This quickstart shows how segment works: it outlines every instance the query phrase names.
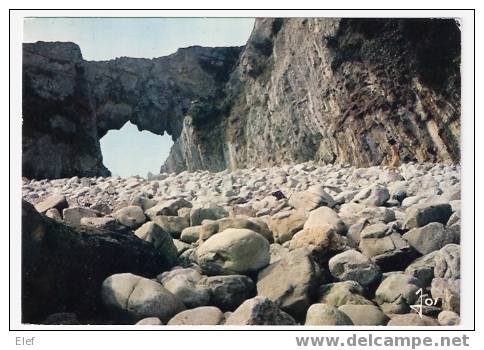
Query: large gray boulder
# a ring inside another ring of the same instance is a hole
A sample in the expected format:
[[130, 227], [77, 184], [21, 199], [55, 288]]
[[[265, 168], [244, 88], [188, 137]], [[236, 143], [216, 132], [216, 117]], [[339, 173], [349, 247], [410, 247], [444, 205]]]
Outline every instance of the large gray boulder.
[[259, 272], [257, 280], [257, 291], [259, 296], [267, 297], [275, 303], [279, 307], [293, 316], [297, 319], [303, 317], [307, 309], [316, 295], [317, 288], [320, 282], [321, 274], [319, 267], [313, 260], [307, 250], [303, 249], [298, 249], [291, 252], [278, 261], [268, 266]]
[[107, 307], [123, 317], [133, 321], [138, 321], [147, 317], [157, 317], [163, 322], [167, 322], [172, 316], [185, 309], [184, 305], [178, 298], [157, 282], [143, 277], [128, 273], [111, 275], [102, 284], [102, 298]]
[[318, 303], [310, 306], [307, 312], [305, 323], [305, 325], [321, 325], [332, 326], [349, 325], [353, 325], [351, 318], [342, 311], [335, 307], [327, 304]]
[[363, 254], [368, 257], [380, 267], [382, 271], [392, 271], [404, 268], [414, 259], [414, 251], [402, 237], [390, 227], [385, 224], [381, 223], [368, 226], [360, 233], [360, 239], [359, 248]]
[[244, 301], [255, 296], [256, 294], [256, 287], [254, 282], [248, 277], [244, 275], [227, 275], [225, 276], [212, 276], [203, 279], [200, 283], [208, 287], [211, 291], [210, 304], [218, 307], [223, 311], [233, 311]]
[[295, 325], [296, 321], [291, 316], [280, 309], [268, 298], [259, 296], [247, 300], [238, 307], [228, 318], [225, 323], [225, 325]]
[[270, 259], [269, 250], [269, 242], [261, 235], [251, 230], [245, 229], [228, 229], [211, 237], [200, 246], [197, 251], [197, 260], [199, 265], [206, 274], [211, 275], [220, 275], [243, 274], [257, 271], [268, 265]]
[[424, 255], [434, 251], [438, 250], [448, 244], [454, 243], [456, 240], [452, 230], [446, 229], [443, 224], [436, 222], [432, 222], [424, 226], [412, 229], [403, 235], [403, 237], [415, 250]]
[[210, 300], [211, 292], [210, 288], [199, 283], [203, 277], [200, 272], [192, 268], [178, 268], [165, 272], [158, 276], [157, 278], [164, 287], [180, 299], [186, 307], [191, 308], [208, 305]]
[[433, 251], [433, 252], [418, 258], [407, 267], [404, 272], [406, 274], [417, 278], [421, 281], [424, 286], [429, 286], [431, 282], [434, 277], [435, 259], [439, 251]]
[[447, 279], [460, 279], [460, 268], [461, 270], [460, 261], [460, 245], [454, 244], [449, 244], [439, 250], [435, 257], [434, 262], [435, 262], [434, 273], [435, 277]]
[[418, 290], [423, 287], [421, 281], [414, 277], [401, 273], [394, 273], [385, 278], [378, 288], [375, 293], [375, 299], [385, 314], [402, 314], [410, 312], [410, 305], [413, 305], [419, 297]]
[[372, 286], [379, 282], [381, 278], [381, 272], [379, 267], [366, 256], [355, 250], [349, 250], [336, 255], [329, 260], [329, 269], [332, 275], [339, 280], [342, 281], [352, 280], [357, 282], [364, 287]]
[[403, 225], [405, 229], [410, 229], [418, 227], [422, 227], [432, 222], [439, 222], [445, 225], [452, 214], [452, 208], [450, 204], [444, 204], [446, 203], [439, 204], [426, 203], [414, 205], [408, 208], [405, 213], [405, 220]]

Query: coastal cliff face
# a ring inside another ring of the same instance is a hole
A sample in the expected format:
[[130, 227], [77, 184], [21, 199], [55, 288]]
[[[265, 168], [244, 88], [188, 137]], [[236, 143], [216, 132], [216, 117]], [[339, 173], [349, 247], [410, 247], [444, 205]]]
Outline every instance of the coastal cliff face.
[[402, 161], [459, 163], [460, 150], [460, 30], [455, 20], [403, 19], [335, 19], [299, 18], [295, 19], [258, 19], [246, 46], [241, 48], [210, 48], [194, 47], [178, 50], [176, 54], [151, 60], [126, 58], [102, 62], [83, 62], [78, 46], [68, 43], [37, 43], [24, 45], [24, 119], [23, 162], [25, 177], [53, 177], [105, 175], [108, 171], [102, 164], [99, 140], [108, 130], [119, 129], [128, 119], [140, 129], [160, 134], [167, 132], [176, 141], [161, 172], [204, 169], [213, 171], [260, 166], [269, 166], [313, 160], [323, 163], [349, 163], [359, 167], [386, 163], [389, 154], [388, 137], [395, 139]]
[[[219, 127], [208, 132], [204, 127], [185, 126], [186, 137], [179, 140], [178, 148], [185, 150], [184, 158], [186, 166], [190, 171], [200, 167], [215, 170], [274, 165], [315, 160], [325, 163], [348, 163], [358, 166], [376, 165], [386, 161], [390, 152], [387, 139], [391, 137], [396, 140], [401, 158], [405, 161], [428, 161], [459, 162], [460, 114], [460, 32], [454, 20], [303, 19], [263, 19], [257, 21], [254, 30], [226, 87], [226, 98], [219, 104], [228, 106], [229, 112], [220, 119]], [[208, 152], [216, 148], [221, 159], [205, 162], [214, 156]], [[191, 159], [201, 159], [197, 164]]]

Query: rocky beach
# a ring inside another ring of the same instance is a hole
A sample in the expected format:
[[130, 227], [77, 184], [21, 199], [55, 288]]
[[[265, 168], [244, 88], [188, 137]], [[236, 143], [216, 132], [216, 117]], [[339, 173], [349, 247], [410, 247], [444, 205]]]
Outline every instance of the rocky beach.
[[[38, 282], [56, 286], [66, 273], [77, 281], [52, 291], [59, 294], [38, 322], [95, 322], [103, 324], [234, 325], [446, 325], [459, 323], [460, 293], [460, 167], [440, 164], [406, 164], [395, 170], [384, 167], [356, 168], [351, 166], [302, 164], [269, 168], [257, 168], [211, 173], [207, 171], [160, 174], [149, 179], [105, 177], [23, 181], [24, 206], [30, 208], [23, 220], [39, 225], [29, 229], [29, 246], [43, 246], [36, 259], [52, 259], [49, 267], [41, 266], [26, 280], [26, 286], [32, 285], [32, 297], [41, 298]], [[100, 247], [100, 255], [73, 265], [68, 250], [56, 258], [41, 255], [59, 245], [65, 245], [75, 255], [98, 254], [82, 251]], [[422, 318], [409, 307], [418, 303], [419, 288], [437, 301], [436, 305], [424, 307]], [[96, 282], [88, 280], [90, 269], [98, 269], [107, 273]], [[86, 302], [98, 306], [92, 309]], [[45, 231], [39, 242], [38, 234]]]
[[[104, 61], [85, 60], [76, 42], [39, 42], [23, 44], [22, 205], [22, 323], [52, 325], [170, 325], [447, 326], [460, 324], [461, 187], [460, 144], [460, 26], [454, 19], [288, 18], [258, 18], [245, 46], [226, 47], [187, 46], [168, 56], [149, 59], [122, 57]], [[105, 166], [99, 140], [109, 131], [119, 129], [128, 122], [157, 135], [170, 134], [174, 143], [158, 174], [120, 178]]]

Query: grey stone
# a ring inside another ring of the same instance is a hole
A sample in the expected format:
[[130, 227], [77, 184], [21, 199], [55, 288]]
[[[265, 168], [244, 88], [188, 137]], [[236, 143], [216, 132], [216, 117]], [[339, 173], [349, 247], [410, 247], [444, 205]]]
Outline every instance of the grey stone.
[[335, 211], [330, 208], [326, 207], [320, 207], [310, 212], [307, 220], [304, 225], [304, 229], [327, 227], [328, 226], [335, 230], [336, 233], [341, 234], [345, 234], [347, 229], [345, 224], [338, 215]]
[[296, 321], [288, 314], [281, 310], [268, 298], [258, 296], [247, 300], [238, 307], [228, 318], [225, 323], [227, 325], [295, 325]]
[[406, 275], [402, 273], [395, 273], [386, 277], [375, 292], [375, 299], [385, 314], [399, 314], [408, 313], [410, 310], [410, 305], [413, 305], [417, 301], [418, 297], [417, 291], [422, 288], [421, 281], [420, 281], [414, 277]]
[[319, 296], [319, 302], [331, 305], [337, 307], [348, 304], [355, 305], [374, 305], [371, 301], [367, 299], [365, 289], [358, 283], [354, 281], [344, 281], [335, 283], [325, 284], [321, 286], [318, 292]]
[[460, 279], [460, 246], [455, 244], [449, 244], [439, 250], [434, 259], [435, 263], [434, 273], [435, 277], [447, 279]]
[[445, 326], [450, 326], [459, 325], [460, 323], [460, 316], [456, 313], [452, 311], [443, 311], [439, 313], [438, 317], [438, 321], [440, 325]]
[[390, 318], [382, 312], [377, 306], [373, 305], [358, 305], [346, 304], [339, 307], [338, 309], [344, 312], [352, 321], [354, 325], [359, 326], [383, 326], [387, 324]]
[[162, 322], [166, 322], [173, 316], [185, 308], [179, 299], [160, 284], [152, 280], [128, 273], [111, 275], [102, 283], [102, 298], [105, 304], [110, 308], [135, 321], [148, 317], [158, 317]]
[[217, 220], [228, 216], [229, 214], [224, 208], [216, 205], [212, 205], [208, 207], [204, 207], [196, 206], [191, 209], [190, 216], [190, 225], [192, 226], [201, 225], [202, 221], [206, 219]]
[[225, 276], [215, 276], [204, 278], [200, 283], [207, 286], [211, 291], [210, 304], [218, 307], [224, 311], [233, 311], [245, 300], [254, 297], [256, 294], [256, 288], [254, 282], [249, 277], [242, 275], [227, 275]]
[[187, 308], [191, 308], [208, 305], [210, 300], [211, 293], [209, 288], [199, 283], [202, 278], [200, 272], [192, 268], [179, 269], [179, 268], [160, 274], [157, 279], [161, 282], [164, 287], [180, 299]]
[[163, 325], [163, 324], [159, 318], [155, 317], [149, 317], [142, 319], [135, 324], [137, 325]]
[[357, 282], [364, 287], [372, 286], [379, 282], [381, 278], [381, 272], [378, 266], [374, 263], [366, 256], [355, 250], [349, 250], [336, 255], [329, 260], [329, 269], [332, 275], [339, 280], [342, 281], [352, 280]]
[[163, 254], [172, 266], [176, 263], [178, 254], [177, 249], [173, 241], [172, 237], [159, 226], [152, 222], [147, 222], [135, 231], [135, 235], [141, 239], [150, 243], [158, 250], [163, 253]]
[[186, 310], [179, 313], [169, 320], [168, 325], [218, 325], [222, 323], [224, 319], [224, 315], [221, 310], [216, 307], [210, 306], [202, 306], [190, 310]]
[[442, 304], [442, 309], [446, 311], [452, 311], [460, 314], [460, 279], [454, 279], [450, 280], [441, 278], [433, 278], [431, 285], [431, 294], [432, 298], [439, 298]]
[[435, 258], [438, 253], [437, 251], [434, 251], [417, 259], [408, 266], [405, 270], [405, 274], [418, 278], [422, 282], [423, 286], [429, 286], [431, 282], [434, 277]]
[[87, 217], [99, 217], [100, 213], [94, 210], [89, 208], [79, 207], [71, 207], [63, 210], [63, 214], [64, 222], [69, 225], [76, 227], [80, 225], [81, 223], [81, 219]]
[[396, 315], [389, 320], [387, 326], [440, 326], [436, 319], [430, 317], [425, 315], [419, 316], [421, 315], [410, 313], [412, 314], [406, 314]]
[[291, 210], [289, 211], [282, 211], [274, 215], [269, 218], [268, 223], [269, 227], [272, 232], [274, 237], [274, 241], [281, 244], [285, 242], [290, 241], [294, 235], [296, 233], [302, 229], [307, 219], [307, 215], [304, 211], [300, 210]]
[[360, 234], [360, 241], [359, 248], [363, 254], [369, 257], [379, 266], [382, 271], [387, 271], [398, 270], [406, 267], [414, 257], [413, 251], [407, 242], [396, 232], [384, 224], [377, 224], [366, 227]]
[[405, 214], [404, 229], [410, 229], [424, 226], [432, 222], [439, 222], [445, 225], [450, 217], [452, 213], [452, 207], [448, 204], [419, 204], [411, 207], [406, 210]]
[[234, 229], [230, 228], [211, 237], [200, 246], [197, 251], [197, 257], [198, 263], [204, 272], [210, 275], [219, 275], [242, 274], [257, 271], [268, 265], [270, 259], [269, 252], [269, 242], [261, 235], [253, 231], [246, 229]]
[[113, 216], [122, 224], [133, 229], [140, 227], [146, 220], [146, 218], [141, 208], [137, 206], [128, 206], [123, 208], [122, 208], [113, 213]]
[[145, 211], [145, 213], [152, 221], [155, 216], [176, 216], [179, 209], [184, 207], [191, 208], [192, 204], [185, 199], [179, 198], [180, 199], [164, 200], [159, 202], [159, 203]]
[[48, 209], [45, 213], [46, 216], [50, 218], [59, 222], [63, 221], [62, 220], [62, 217], [59, 211], [55, 208], [50, 208], [52, 209]]
[[455, 242], [454, 234], [442, 224], [437, 222], [432, 222], [424, 226], [412, 229], [403, 235], [403, 238], [414, 248], [420, 253], [424, 255], [434, 251], [438, 250], [448, 244]]
[[179, 238], [183, 230], [189, 227], [189, 220], [185, 218], [176, 216], [165, 216], [162, 215], [158, 216], [152, 217], [152, 221], [161, 227], [164, 231], [168, 233], [174, 238]]
[[320, 280], [321, 275], [318, 266], [313, 260], [307, 250], [303, 249], [298, 249], [291, 252], [280, 260], [268, 266], [259, 272], [257, 280], [257, 289], [258, 295], [267, 297], [283, 310], [287, 312], [297, 319], [303, 317], [306, 310], [309, 306], [316, 293]]
[[342, 311], [333, 306], [326, 304], [317, 303], [312, 305], [308, 308], [306, 318], [305, 325], [326, 325], [330, 326], [347, 325], [353, 325], [351, 318]]
[[53, 194], [39, 203], [35, 205], [35, 209], [40, 213], [44, 213], [48, 210], [52, 208], [53, 208], [57, 209], [60, 213], [64, 209], [68, 207], [68, 203], [65, 196], [61, 194]]

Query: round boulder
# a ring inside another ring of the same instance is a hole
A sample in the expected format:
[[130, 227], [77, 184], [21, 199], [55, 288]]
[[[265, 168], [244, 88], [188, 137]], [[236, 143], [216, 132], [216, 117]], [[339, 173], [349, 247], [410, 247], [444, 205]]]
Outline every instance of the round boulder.
[[163, 322], [168, 321], [172, 316], [185, 309], [184, 305], [179, 299], [160, 284], [152, 280], [129, 273], [111, 275], [102, 283], [102, 298], [105, 304], [114, 311], [123, 316], [135, 321], [148, 317], [157, 317]]
[[186, 310], [179, 313], [169, 320], [168, 325], [218, 325], [222, 323], [224, 319], [224, 315], [221, 310], [216, 307], [210, 306], [202, 306], [190, 310]]
[[318, 303], [311, 305], [307, 311], [305, 325], [328, 325], [332, 326], [341, 325], [353, 325], [351, 318], [342, 311], [330, 305]]
[[245, 229], [228, 229], [211, 237], [200, 246], [197, 251], [197, 260], [199, 265], [206, 274], [211, 275], [220, 275], [243, 274], [257, 271], [268, 265], [270, 259], [269, 248], [269, 242], [261, 235], [251, 230]]

